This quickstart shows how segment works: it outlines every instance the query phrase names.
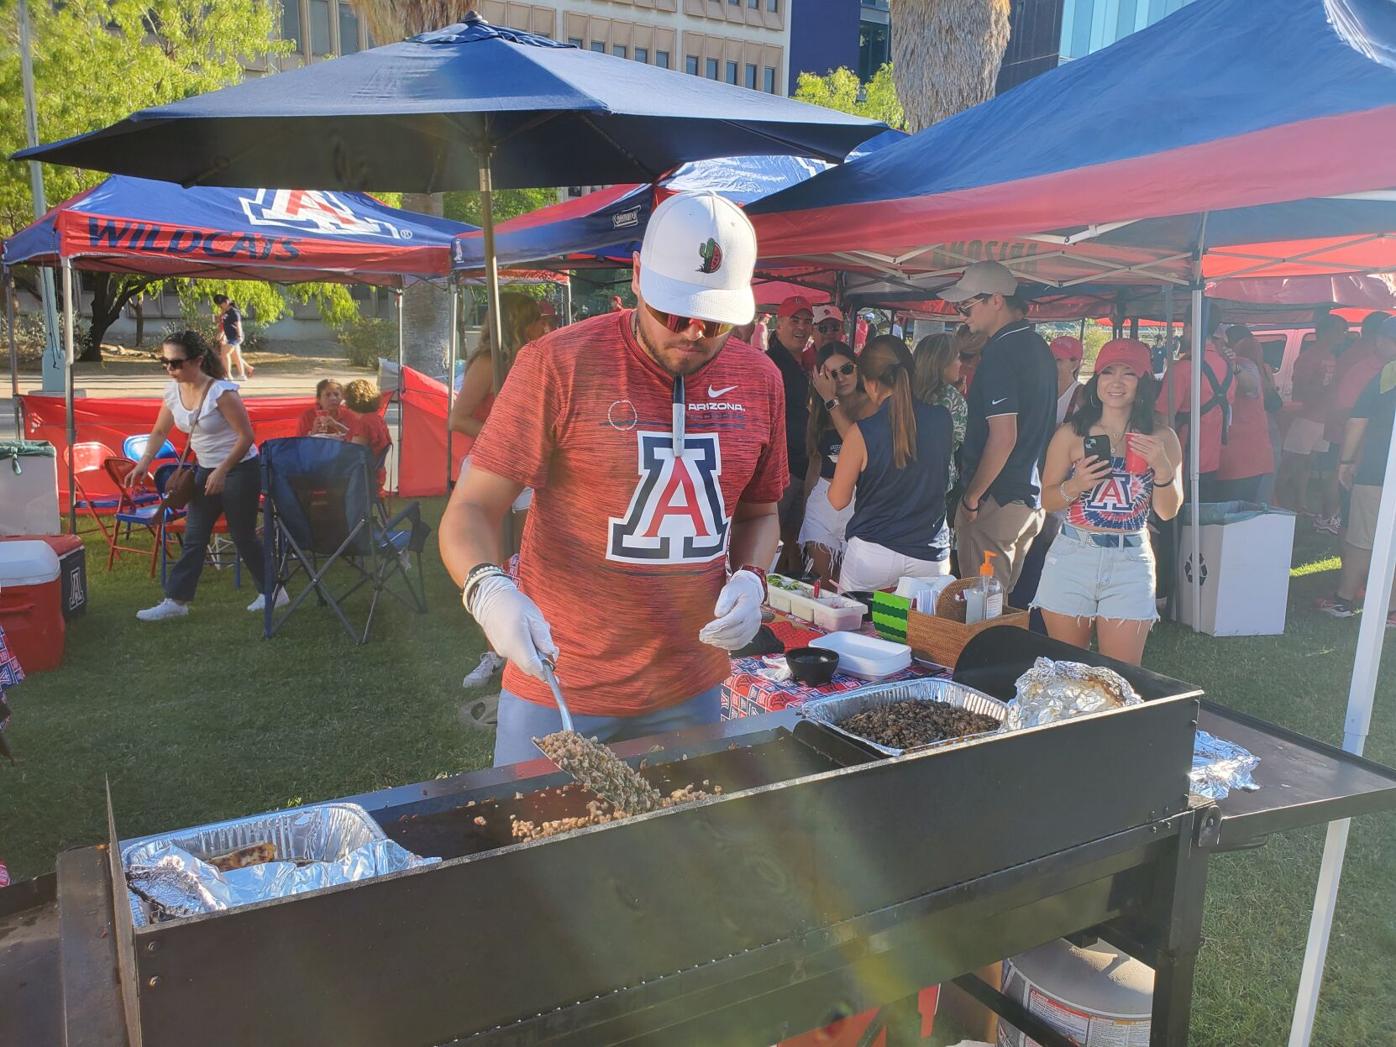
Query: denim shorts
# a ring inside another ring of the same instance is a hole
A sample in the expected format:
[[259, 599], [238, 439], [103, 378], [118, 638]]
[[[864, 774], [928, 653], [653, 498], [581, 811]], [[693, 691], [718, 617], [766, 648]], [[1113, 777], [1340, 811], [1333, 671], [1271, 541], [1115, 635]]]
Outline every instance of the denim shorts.
[[1109, 539], [1123, 539], [1134, 544], [1118, 545], [1097, 545], [1095, 534], [1064, 524], [1048, 550], [1033, 606], [1045, 611], [1067, 616], [1116, 620], [1156, 621], [1155, 564], [1147, 533], [1103, 536]]

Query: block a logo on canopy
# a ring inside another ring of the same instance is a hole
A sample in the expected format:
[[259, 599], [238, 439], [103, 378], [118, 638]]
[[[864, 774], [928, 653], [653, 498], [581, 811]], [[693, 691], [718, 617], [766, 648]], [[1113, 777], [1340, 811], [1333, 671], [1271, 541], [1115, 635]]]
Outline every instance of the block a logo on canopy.
[[683, 457], [675, 459], [671, 432], [637, 432], [639, 479], [623, 518], [610, 518], [606, 557], [610, 561], [652, 565], [703, 564], [725, 555], [729, 524], [719, 480], [721, 473], [721, 450], [717, 433], [686, 435]]
[[253, 196], [238, 198], [249, 221], [254, 225], [289, 228], [308, 233], [327, 235], [379, 236], [392, 239], [411, 239], [411, 230], [401, 229], [391, 223], [357, 213], [337, 194], [326, 191], [276, 189], [260, 189]]

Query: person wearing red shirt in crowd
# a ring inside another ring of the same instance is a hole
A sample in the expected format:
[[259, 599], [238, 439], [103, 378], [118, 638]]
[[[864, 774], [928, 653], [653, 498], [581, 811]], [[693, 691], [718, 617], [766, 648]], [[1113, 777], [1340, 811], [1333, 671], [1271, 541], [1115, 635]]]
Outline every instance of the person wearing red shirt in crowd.
[[1337, 535], [1342, 531], [1341, 491], [1337, 468], [1339, 451], [1345, 435], [1348, 421], [1361, 393], [1386, 363], [1382, 327], [1389, 314], [1374, 310], [1363, 319], [1358, 340], [1341, 353], [1336, 366], [1334, 379], [1327, 396], [1324, 438], [1330, 443], [1325, 465], [1329, 468], [1324, 482], [1322, 514], [1314, 523], [1314, 529]]
[[343, 406], [344, 389], [337, 380], [326, 378], [318, 382], [316, 388], [316, 406], [306, 410], [299, 418], [296, 433], [298, 437], [314, 436], [345, 440], [352, 435], [354, 416]]
[[1256, 341], [1245, 325], [1233, 325], [1226, 330], [1223, 352], [1235, 370], [1237, 388], [1227, 441], [1222, 445], [1217, 477], [1221, 500], [1255, 502], [1259, 500], [1262, 485], [1274, 472], [1274, 462], [1268, 416], [1265, 406], [1265, 384], [1257, 364], [1242, 351], [1246, 343]]
[[[544, 676], [553, 661], [579, 732], [609, 742], [719, 721], [719, 684], [730, 673], [730, 652], [749, 644], [760, 626], [765, 567], [775, 556], [779, 534], [777, 503], [788, 482], [782, 380], [770, 358], [728, 337], [754, 315], [755, 230], [739, 207], [713, 193], [681, 193], [656, 207], [634, 265], [632, 284], [639, 305], [563, 328], [521, 349], [440, 524], [440, 545], [446, 568], [463, 589], [463, 601], [495, 650], [507, 659], [494, 754], [496, 766], [535, 756], [531, 740], [560, 729], [561, 721]], [[526, 485], [537, 491], [525, 528], [517, 586], [500, 567], [499, 533], [505, 512]]]
[[[1199, 499], [1203, 502], [1220, 501], [1223, 494], [1217, 475], [1221, 462], [1222, 447], [1230, 422], [1236, 395], [1235, 371], [1209, 335], [1204, 348], [1201, 389], [1202, 395], [1200, 433]], [[1185, 324], [1182, 337], [1184, 353], [1169, 369], [1164, 378], [1164, 389], [1156, 405], [1156, 412], [1166, 424], [1171, 424], [1185, 450], [1189, 444], [1189, 428], [1191, 416], [1191, 335]], [[1191, 497], [1190, 482], [1184, 479], [1184, 497]], [[1189, 469], [1190, 458], [1184, 457], [1183, 469]], [[1170, 406], [1174, 414], [1170, 420], [1167, 413]]]
[[386, 450], [391, 447], [392, 440], [386, 424], [380, 412], [382, 397], [377, 385], [368, 379], [354, 379], [344, 388], [344, 404], [353, 413], [354, 425], [350, 441], [368, 448], [374, 461], [383, 463], [377, 469], [377, 483], [380, 497], [383, 493], [386, 480]]
[[1301, 346], [1301, 351], [1293, 366], [1291, 381], [1292, 416], [1284, 436], [1280, 472], [1276, 487], [1276, 503], [1308, 517], [1308, 489], [1314, 462], [1330, 449], [1325, 434], [1328, 396], [1336, 374], [1337, 352], [1348, 336], [1347, 323], [1341, 317], [1330, 314], [1316, 322], [1313, 341]]

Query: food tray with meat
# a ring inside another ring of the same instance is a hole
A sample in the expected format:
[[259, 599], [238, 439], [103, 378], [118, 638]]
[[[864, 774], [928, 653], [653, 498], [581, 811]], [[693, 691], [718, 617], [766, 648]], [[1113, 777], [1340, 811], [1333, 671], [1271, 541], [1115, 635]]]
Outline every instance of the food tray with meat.
[[[798, 714], [887, 756], [899, 756], [907, 752], [956, 745], [996, 730], [1008, 712], [1005, 703], [952, 680], [927, 678], [870, 686], [806, 703], [798, 708]], [[919, 736], [928, 739], [920, 744], [885, 744], [893, 737], [906, 742]], [[907, 703], [924, 703], [926, 709], [907, 708]]]

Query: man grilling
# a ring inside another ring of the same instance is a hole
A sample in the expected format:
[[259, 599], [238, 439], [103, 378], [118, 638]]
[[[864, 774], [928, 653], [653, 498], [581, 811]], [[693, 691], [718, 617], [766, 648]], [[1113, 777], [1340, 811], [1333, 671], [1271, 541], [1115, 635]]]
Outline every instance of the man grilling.
[[[719, 720], [719, 684], [730, 672], [729, 652], [747, 645], [759, 629], [765, 568], [775, 556], [779, 535], [776, 505], [788, 481], [781, 377], [767, 356], [729, 337], [732, 327], [751, 321], [755, 308], [750, 282], [756, 256], [755, 232], [739, 208], [713, 193], [677, 194], [655, 209], [631, 278], [638, 305], [566, 327], [522, 348], [472, 453], [472, 468], [456, 488], [441, 523], [440, 544], [446, 568], [463, 589], [463, 603], [506, 661], [493, 762], [498, 766], [536, 756], [530, 740], [560, 730], [560, 717], [542, 677], [544, 661], [552, 659], [579, 732], [613, 742]], [[526, 485], [537, 490], [523, 536], [517, 585], [501, 568], [500, 529], [513, 500]]]

